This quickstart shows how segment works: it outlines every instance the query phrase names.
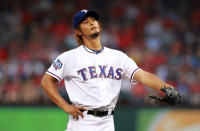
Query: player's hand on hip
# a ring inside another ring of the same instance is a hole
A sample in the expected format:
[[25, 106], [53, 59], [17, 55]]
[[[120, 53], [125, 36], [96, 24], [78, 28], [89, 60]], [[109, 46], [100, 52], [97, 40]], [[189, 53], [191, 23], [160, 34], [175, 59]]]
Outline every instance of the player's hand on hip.
[[66, 107], [64, 111], [69, 114], [71, 114], [74, 119], [77, 120], [79, 119], [79, 114], [83, 119], [84, 117], [82, 111], [87, 111], [87, 109], [83, 107], [78, 107], [74, 105], [70, 105]]

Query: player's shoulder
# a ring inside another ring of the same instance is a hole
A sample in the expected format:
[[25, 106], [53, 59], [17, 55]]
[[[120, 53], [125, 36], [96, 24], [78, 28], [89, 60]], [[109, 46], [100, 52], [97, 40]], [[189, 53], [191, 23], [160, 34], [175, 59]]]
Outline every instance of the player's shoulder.
[[104, 47], [104, 48], [106, 52], [111, 54], [114, 55], [126, 56], [127, 55], [123, 52], [119, 50], [106, 47]]

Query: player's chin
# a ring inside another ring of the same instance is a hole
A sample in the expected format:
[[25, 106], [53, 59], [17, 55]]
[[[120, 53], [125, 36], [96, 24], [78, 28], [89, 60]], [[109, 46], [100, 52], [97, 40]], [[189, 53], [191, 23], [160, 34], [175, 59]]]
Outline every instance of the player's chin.
[[100, 33], [98, 32], [93, 32], [95, 33], [91, 33], [90, 35], [87, 35], [91, 38], [97, 38], [98, 37]]
[[91, 33], [92, 35], [96, 34], [100, 34], [100, 31], [96, 30]]

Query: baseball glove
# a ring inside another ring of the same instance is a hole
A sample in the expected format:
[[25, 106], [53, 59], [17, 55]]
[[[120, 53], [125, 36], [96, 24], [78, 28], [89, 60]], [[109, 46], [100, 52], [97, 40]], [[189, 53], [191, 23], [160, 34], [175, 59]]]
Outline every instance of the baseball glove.
[[149, 97], [152, 101], [153, 99], [155, 103], [158, 103], [170, 105], [175, 105], [180, 103], [181, 101], [181, 96], [178, 91], [173, 88], [169, 87], [165, 87], [165, 86], [161, 88], [161, 91], [165, 93], [165, 96], [164, 97], [156, 96], [149, 96]]

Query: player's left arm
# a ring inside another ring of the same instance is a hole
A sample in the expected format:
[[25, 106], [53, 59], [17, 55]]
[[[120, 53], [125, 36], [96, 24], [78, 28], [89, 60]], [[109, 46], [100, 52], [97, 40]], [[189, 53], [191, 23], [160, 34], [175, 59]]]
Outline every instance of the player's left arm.
[[134, 79], [139, 82], [146, 86], [154, 89], [161, 90], [162, 87], [169, 87], [173, 88], [173, 86], [168, 84], [169, 83], [167, 83], [163, 81], [155, 75], [149, 72], [142, 70], [140, 70], [136, 72], [134, 76]]
[[182, 98], [178, 91], [174, 89], [174, 87], [165, 82], [160, 79], [155, 75], [151, 73], [147, 72], [143, 70], [139, 70], [135, 73], [134, 78], [137, 82], [138, 81], [143, 84], [151, 88], [159, 90], [165, 93], [165, 95], [164, 97], [158, 96], [149, 96], [149, 98], [153, 99], [156, 103], [160, 103], [170, 105], [175, 105], [181, 103], [182, 99]]

